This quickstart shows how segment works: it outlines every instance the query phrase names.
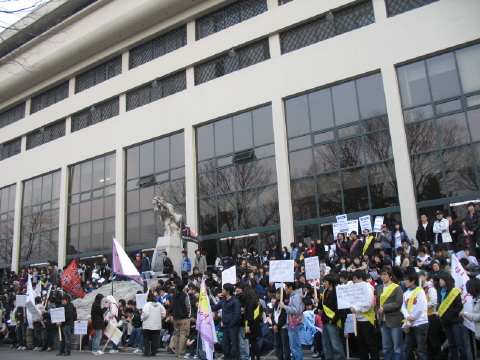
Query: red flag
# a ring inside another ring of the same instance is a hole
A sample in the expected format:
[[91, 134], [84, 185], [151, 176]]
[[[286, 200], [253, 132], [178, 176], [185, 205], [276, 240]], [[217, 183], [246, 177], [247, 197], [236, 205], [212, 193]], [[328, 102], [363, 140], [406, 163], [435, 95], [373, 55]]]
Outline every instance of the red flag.
[[64, 272], [61, 278], [61, 287], [71, 293], [77, 297], [82, 298], [86, 295], [81, 285], [81, 280], [78, 271], [77, 261], [76, 257], [69, 266]]

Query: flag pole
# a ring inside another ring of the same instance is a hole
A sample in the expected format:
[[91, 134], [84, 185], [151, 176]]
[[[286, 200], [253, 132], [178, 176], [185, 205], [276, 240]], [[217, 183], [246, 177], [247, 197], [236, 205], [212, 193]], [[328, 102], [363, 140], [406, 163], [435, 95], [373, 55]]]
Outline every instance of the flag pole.
[[[114, 275], [113, 277], [114, 273], [114, 266], [113, 257], [112, 260], [112, 291], [111, 289], [112, 293], [112, 297], [114, 294]], [[114, 247], [114, 241], [113, 241], [115, 237], [114, 233], [113, 235], [112, 233], [112, 250]], [[114, 255], [112, 251], [112, 256]]]

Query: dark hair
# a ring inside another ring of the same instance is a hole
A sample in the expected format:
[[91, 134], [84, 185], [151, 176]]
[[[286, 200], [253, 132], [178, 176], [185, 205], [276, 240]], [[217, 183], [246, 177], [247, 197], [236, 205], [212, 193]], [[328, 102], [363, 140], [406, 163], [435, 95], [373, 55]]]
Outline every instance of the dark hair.
[[363, 281], [366, 281], [367, 277], [365, 272], [364, 271], [360, 271], [358, 270], [353, 273], [353, 278], [359, 279]]
[[63, 300], [67, 300], [69, 302], [71, 301], [71, 297], [67, 294], [63, 294], [62, 299]]
[[397, 283], [398, 285], [398, 280], [394, 274], [391, 268], [382, 268], [380, 271], [380, 276], [383, 273], [385, 273], [391, 278], [392, 282]]
[[187, 251], [183, 250], [182, 251], [181, 253], [187, 255]]
[[235, 284], [235, 287], [240, 289], [243, 290], [246, 288], [246, 284], [242, 283], [243, 282], [239, 282]]
[[297, 288], [297, 283], [295, 282], [286, 282], [285, 285], [287, 288], [290, 287], [294, 290], [298, 289]]
[[134, 310], [132, 308], [128, 308], [124, 310], [124, 313], [134, 313]]
[[385, 266], [390, 266], [392, 265], [390, 260], [387, 259], [383, 259], [382, 261], [382, 265]]
[[440, 244], [438, 244], [434, 246], [434, 252], [441, 252], [443, 249], [442, 245]]
[[153, 293], [152, 289], [151, 288], [148, 292], [147, 297], [147, 301], [150, 302], [156, 302], [156, 298]]
[[408, 280], [416, 283], [414, 284], [418, 286], [419, 282], [419, 279], [418, 274], [414, 273], [407, 273], [404, 278], [406, 280]]
[[480, 279], [476, 278], [471, 278], [473, 279], [468, 280], [466, 284], [466, 289], [468, 293], [469, 293], [475, 298], [479, 296], [480, 296]]
[[177, 291], [181, 291], [179, 292], [183, 291], [184, 287], [185, 287], [185, 283], [181, 281], [177, 283], [176, 286]]
[[258, 298], [253, 287], [249, 286], [246, 286], [244, 290], [245, 298], [248, 299], [252, 299], [256, 301], [258, 301]]
[[165, 251], [164, 251], [161, 253], [167, 255], [169, 254]]
[[335, 286], [337, 285], [338, 281], [338, 277], [332, 274], [328, 274], [324, 276], [323, 281], [328, 281], [329, 284]]
[[232, 284], [228, 283], [223, 285], [223, 289], [227, 291], [232, 297], [234, 293], [234, 286]]
[[465, 266], [469, 264], [469, 260], [465, 258], [461, 258], [460, 261], [460, 262], [465, 269]]
[[284, 289], [280, 287], [276, 289], [275, 293], [281, 294], [279, 293], [283, 292], [283, 299], [287, 298], [286, 297], [286, 293]]
[[446, 286], [447, 291], [449, 291], [455, 287], [455, 282], [453, 278], [450, 274], [446, 273], [441, 273], [438, 275], [440, 280], [444, 280], [446, 284], [445, 288]]

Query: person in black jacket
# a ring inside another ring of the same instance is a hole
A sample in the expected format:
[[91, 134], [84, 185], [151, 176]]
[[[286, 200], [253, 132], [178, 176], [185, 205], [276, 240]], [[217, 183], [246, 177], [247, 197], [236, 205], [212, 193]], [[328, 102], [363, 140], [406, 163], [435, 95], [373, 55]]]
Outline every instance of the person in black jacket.
[[468, 211], [464, 219], [467, 232], [470, 239], [470, 243], [472, 255], [476, 255], [476, 247], [477, 243], [480, 247], [480, 215], [478, 211], [476, 211], [475, 204], [470, 202], [467, 206]]
[[100, 355], [104, 353], [99, 349], [100, 340], [101, 342], [102, 332], [106, 327], [104, 319], [104, 314], [110, 305], [106, 305], [105, 307], [101, 308], [101, 303], [104, 298], [104, 294], [99, 293], [96, 296], [91, 308], [91, 312], [92, 328], [95, 332], [92, 342], [92, 353], [95, 355]]
[[317, 256], [319, 261], [323, 260], [327, 260], [327, 258], [324, 244], [322, 240], [323, 239], [318, 239], [317, 238], [315, 248], [316, 246], [316, 256]]
[[[452, 360], [467, 359], [468, 357], [463, 335], [463, 317], [459, 315], [463, 308], [461, 295], [461, 291], [455, 288], [455, 282], [452, 276], [446, 272], [439, 275], [439, 282], [441, 289], [439, 293], [439, 301], [438, 314], [448, 340], [450, 357]], [[453, 302], [447, 307], [445, 307], [447, 303], [442, 306], [446, 299], [454, 297]]]
[[249, 347], [249, 340], [245, 336], [245, 317], [244, 313], [246, 302], [246, 298], [244, 292], [246, 286], [243, 282], [238, 282], [235, 286], [237, 298], [241, 302], [242, 313], [240, 318], [237, 324], [238, 326], [238, 341], [240, 356], [240, 360], [248, 360], [250, 357], [249, 352], [250, 354]]
[[57, 322], [57, 327], [61, 328], [62, 338], [59, 351], [56, 356], [70, 356], [71, 350], [71, 332], [75, 318], [76, 311], [74, 306], [71, 302], [71, 298], [68, 294], [64, 294], [62, 298], [62, 305], [65, 309], [65, 322]]
[[[165, 250], [162, 254], [163, 262], [163, 273], [170, 277], [170, 275], [173, 271], [173, 265], [171, 260], [168, 256], [168, 254]], [[143, 269], [143, 264], [142, 266], [142, 271]], [[142, 274], [143, 276], [143, 273]]]
[[428, 217], [424, 214], [422, 214], [420, 218], [421, 221], [417, 229], [416, 234], [416, 238], [419, 243], [419, 246], [424, 246], [428, 247], [429, 250], [433, 250], [431, 249], [433, 242], [434, 238], [433, 229], [433, 225], [428, 222]]
[[177, 356], [185, 356], [186, 350], [186, 345], [190, 332], [190, 323], [191, 307], [189, 297], [184, 290], [186, 284], [180, 281], [176, 286], [176, 291], [172, 299], [173, 311], [172, 311], [174, 331], [171, 341], [171, 348], [175, 349]]
[[274, 344], [275, 354], [278, 360], [291, 360], [291, 353], [289, 345], [288, 331], [287, 326], [287, 315], [285, 309], [279, 307], [280, 297], [281, 291], [283, 291], [283, 299], [286, 299], [286, 293], [282, 288], [278, 288], [275, 294], [276, 300], [274, 304], [273, 309], [272, 323], [274, 335]]
[[251, 360], [260, 360], [260, 349], [258, 345], [257, 340], [262, 337], [262, 333], [261, 326], [263, 321], [262, 317], [263, 309], [258, 300], [258, 291], [250, 286], [246, 286], [244, 290], [245, 298], [245, 321], [246, 333], [245, 337], [249, 340], [250, 348]]

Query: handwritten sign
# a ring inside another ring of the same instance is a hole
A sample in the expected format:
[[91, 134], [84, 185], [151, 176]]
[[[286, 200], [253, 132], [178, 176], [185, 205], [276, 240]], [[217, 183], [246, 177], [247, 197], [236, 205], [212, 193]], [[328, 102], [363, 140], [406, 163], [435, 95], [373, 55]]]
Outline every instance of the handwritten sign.
[[376, 216], [375, 218], [373, 232], [381, 232], [381, 228], [384, 222], [384, 216]]
[[16, 295], [16, 306], [19, 307], [25, 307], [26, 305], [27, 300], [27, 296], [25, 295]]
[[363, 233], [364, 230], [372, 231], [371, 220], [370, 215], [366, 215], [359, 218], [360, 225], [362, 233]]
[[77, 335], [83, 335], [87, 334], [88, 321], [75, 321], [74, 324], [74, 334]]
[[336, 240], [340, 231], [339, 232], [340, 227], [339, 227], [338, 223], [334, 223], [332, 224], [333, 234], [333, 238]]
[[143, 309], [143, 308], [146, 303], [147, 294], [136, 294], [136, 303], [137, 309]]
[[[472, 295], [468, 293], [466, 289], [466, 284], [468, 280], [469, 282], [469, 277], [466, 273], [458, 259], [456, 255], [452, 255], [451, 265], [452, 271], [452, 276], [455, 282], [455, 286], [462, 291], [461, 297], [463, 306], [463, 312], [473, 312], [473, 306]], [[471, 321], [467, 319], [464, 319], [464, 326], [475, 333], [475, 324]]]
[[370, 306], [369, 298], [368, 293], [367, 283], [363, 282], [363, 283], [350, 284], [337, 286], [336, 290], [337, 294], [338, 309], [346, 309], [352, 306], [359, 307], [366, 306]]
[[352, 314], [348, 314], [345, 322], [344, 329], [344, 333], [347, 334], [351, 334], [355, 332], [354, 327], [354, 315]]
[[222, 285], [225, 284], [232, 284], [232, 285], [236, 284], [236, 267], [234, 266], [230, 267], [230, 268], [223, 271], [222, 272]]
[[294, 282], [294, 260], [277, 260], [275, 261], [270, 261], [269, 266], [270, 264], [270, 271], [269, 282]]
[[348, 221], [348, 227], [347, 236], [350, 236], [351, 232], [354, 231], [358, 233], [358, 220], [352, 220]]
[[306, 280], [320, 279], [320, 272], [319, 265], [318, 256], [313, 257], [305, 258], [305, 266]]
[[33, 320], [35, 320], [41, 318], [42, 315], [41, 314], [34, 304], [30, 301], [26, 301], [25, 305], [27, 309], [32, 315]]
[[51, 320], [52, 324], [59, 322], [65, 322], [65, 308], [63, 307], [59, 307], [61, 308], [54, 308], [49, 310], [50, 312]]
[[123, 334], [122, 333], [117, 327], [110, 322], [109, 322], [104, 332], [104, 333], [113, 343], [118, 344], [120, 341]]
[[347, 215], [345, 214], [341, 214], [343, 215], [338, 215], [336, 216], [337, 222], [339, 228], [339, 232], [344, 233], [346, 233], [348, 230], [348, 226]]

